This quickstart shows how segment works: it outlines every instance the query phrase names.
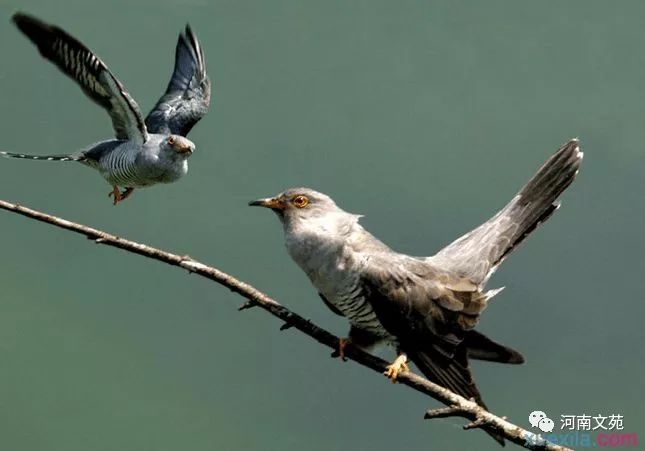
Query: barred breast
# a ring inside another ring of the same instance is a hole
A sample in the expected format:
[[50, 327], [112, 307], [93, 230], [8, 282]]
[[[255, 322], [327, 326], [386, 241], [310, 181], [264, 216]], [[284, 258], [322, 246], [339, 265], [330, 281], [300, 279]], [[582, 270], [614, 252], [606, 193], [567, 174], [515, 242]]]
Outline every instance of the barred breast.
[[100, 169], [103, 176], [110, 184], [119, 186], [132, 187], [146, 186], [151, 183], [145, 183], [145, 180], [136, 164], [136, 153], [131, 151], [127, 146], [122, 146], [115, 149], [111, 152], [105, 155], [100, 161], [101, 168]]
[[160, 183], [170, 183], [176, 181], [187, 173], [188, 166], [186, 158], [169, 158], [160, 153], [156, 147], [157, 143], [152, 140], [150, 146], [141, 148], [135, 143], [127, 142], [101, 155], [97, 163], [87, 162], [99, 170], [102, 176], [112, 185], [135, 188], [148, 186]]
[[347, 317], [351, 325], [379, 337], [385, 338], [390, 338], [390, 334], [386, 331], [378, 319], [372, 307], [365, 297], [361, 285], [357, 282], [350, 291], [343, 293], [336, 293], [330, 300], [337, 309], [342, 312], [345, 317]]
[[320, 233], [315, 224], [312, 230], [311, 221], [306, 224], [300, 224], [300, 229], [286, 229], [285, 242], [288, 252], [295, 262], [303, 269], [318, 292], [337, 310], [348, 319], [352, 326], [387, 341], [396, 342], [396, 339], [387, 332], [380, 322], [367, 298], [365, 289], [362, 285], [360, 277], [361, 256], [357, 254], [351, 246], [346, 245], [346, 242], [339, 233], [339, 239], [328, 239], [327, 235]]

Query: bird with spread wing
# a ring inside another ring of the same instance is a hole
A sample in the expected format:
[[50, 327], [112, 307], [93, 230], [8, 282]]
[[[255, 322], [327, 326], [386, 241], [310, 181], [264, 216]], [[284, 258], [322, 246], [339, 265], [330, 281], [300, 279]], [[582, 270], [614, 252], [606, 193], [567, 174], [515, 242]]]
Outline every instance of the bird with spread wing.
[[5, 157], [47, 161], [76, 161], [97, 170], [113, 188], [109, 193], [115, 205], [130, 196], [135, 188], [147, 187], [159, 183], [170, 183], [176, 181], [188, 172], [187, 160], [195, 150], [195, 144], [186, 137], [190, 130], [205, 114], [209, 109], [211, 84], [207, 75], [204, 55], [200, 44], [189, 25], [177, 41], [174, 71], [165, 93], [145, 120], [137, 104], [101, 59], [83, 44], [60, 28], [23, 13], [13, 15], [13, 22], [37, 47], [43, 57], [57, 66], [61, 71], [74, 80], [88, 97], [106, 110], [111, 118], [116, 138], [97, 142], [80, 151], [69, 154], [44, 156], [5, 152], [0, 152]]
[[[489, 220], [432, 256], [423, 258], [410, 256], [394, 251], [364, 229], [359, 223], [360, 216], [343, 211], [329, 196], [307, 188], [291, 188], [274, 197], [253, 201], [249, 205], [266, 207], [274, 211], [282, 222], [287, 250], [292, 258], [307, 275], [325, 303], [332, 311], [347, 318], [351, 326], [347, 339], [342, 340], [337, 355], [343, 357], [344, 347], [349, 343], [367, 349], [381, 343], [395, 345], [398, 356], [387, 369], [386, 375], [394, 381], [401, 372], [408, 370], [407, 363], [409, 359], [432, 381], [476, 402], [486, 408], [471, 372], [469, 358], [511, 364], [523, 363], [524, 359], [520, 353], [491, 339], [474, 329], [489, 300], [502, 289], [485, 290], [485, 286], [492, 273], [509, 254], [559, 207], [558, 198], [573, 181], [584, 157], [576, 138], [563, 145], [538, 171], [507, 205]], [[491, 433], [498, 442], [505, 444], [500, 436]]]

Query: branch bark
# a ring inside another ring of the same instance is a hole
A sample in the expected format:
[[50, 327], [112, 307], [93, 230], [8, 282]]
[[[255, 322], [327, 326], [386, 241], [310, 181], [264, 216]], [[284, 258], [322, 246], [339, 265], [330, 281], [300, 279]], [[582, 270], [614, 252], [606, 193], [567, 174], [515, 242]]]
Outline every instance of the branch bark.
[[[246, 298], [246, 302], [240, 306], [240, 310], [259, 307], [284, 322], [280, 329], [294, 328], [320, 343], [337, 351], [339, 344], [339, 338], [285, 307], [258, 289], [216, 268], [204, 264], [189, 257], [175, 254], [140, 243], [121, 238], [93, 228], [12, 203], [0, 200], [0, 208], [45, 223], [83, 235], [97, 243], [117, 248], [182, 268], [211, 280]], [[570, 449], [547, 441], [541, 436], [520, 427], [483, 409], [474, 402], [466, 399], [412, 372], [399, 375], [398, 382], [435, 399], [449, 407], [426, 411], [425, 419], [452, 417], [462, 417], [470, 421], [463, 429], [474, 429], [479, 428], [503, 435], [506, 439], [527, 449], [551, 451], [571, 451]], [[379, 373], [384, 373], [388, 362], [350, 345], [345, 348], [345, 356], [354, 361]]]

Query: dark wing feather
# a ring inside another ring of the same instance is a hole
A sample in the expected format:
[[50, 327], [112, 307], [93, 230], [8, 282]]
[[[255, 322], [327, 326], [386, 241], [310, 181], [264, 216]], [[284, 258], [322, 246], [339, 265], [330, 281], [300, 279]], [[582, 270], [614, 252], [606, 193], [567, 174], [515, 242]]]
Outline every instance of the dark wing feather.
[[580, 167], [583, 155], [579, 147], [579, 141], [574, 139], [561, 146], [555, 154], [550, 157], [534, 176], [506, 206], [491, 219], [447, 246], [429, 260], [441, 267], [449, 270], [478, 284], [484, 284], [498, 265], [532, 232], [552, 215], [559, 206], [558, 198], [573, 181]]
[[[463, 353], [463, 347], [458, 357], [454, 360], [444, 360], [431, 354], [417, 351], [408, 352], [408, 356], [428, 379], [433, 381], [459, 395], [467, 399], [472, 399], [486, 410], [488, 410], [475, 383], [470, 370], [467, 359]], [[505, 441], [503, 435], [487, 430], [484, 431], [488, 434], [502, 446], [505, 446]]]
[[79, 84], [84, 93], [91, 99], [107, 110], [112, 120], [117, 139], [130, 140], [145, 142], [147, 138], [147, 132], [137, 103], [132, 99], [118, 79], [111, 73], [107, 67], [95, 54], [79, 41], [58, 27], [46, 23], [34, 17], [20, 13], [13, 15], [13, 21], [16, 25], [38, 48], [42, 56], [52, 62], [63, 72]]
[[465, 333], [464, 344], [467, 350], [467, 354], [469, 358], [509, 364], [522, 364], [525, 360], [521, 353], [513, 349], [494, 341], [485, 335], [475, 330], [470, 330]]
[[381, 257], [372, 255], [361, 274], [361, 281], [365, 291], [365, 297], [373, 308], [379, 320], [388, 332], [396, 337], [403, 348], [418, 349], [429, 351], [448, 359], [453, 359], [464, 339], [466, 332], [474, 327], [468, 320], [474, 300], [482, 296], [473, 285], [463, 284], [424, 261], [400, 255], [389, 254]]
[[171, 133], [186, 136], [192, 128], [204, 115], [208, 110], [210, 102], [211, 84], [206, 72], [205, 58], [200, 44], [188, 24], [184, 33], [180, 34], [177, 44], [174, 70], [170, 81], [165, 93], [157, 103], [146, 119], [146, 124], [151, 133]]
[[472, 398], [482, 407], [487, 408], [476, 385], [472, 376], [466, 356], [462, 352], [453, 359], [448, 359], [435, 355], [418, 351], [414, 351], [407, 354], [410, 359], [419, 367], [420, 371], [424, 374], [431, 380], [468, 399]]
[[[462, 319], [470, 307], [470, 299], [483, 296], [469, 283], [450, 276], [426, 262], [417, 259], [388, 255], [383, 258], [371, 258], [365, 266], [362, 278], [366, 298], [374, 309], [379, 320], [389, 333], [396, 337], [400, 348], [428, 379], [468, 399], [472, 398], [482, 407], [487, 408], [473, 379], [468, 360], [468, 350], [464, 341], [472, 325]], [[504, 442], [499, 435], [486, 431], [503, 446]], [[393, 259], [398, 259], [398, 264], [392, 264]]]

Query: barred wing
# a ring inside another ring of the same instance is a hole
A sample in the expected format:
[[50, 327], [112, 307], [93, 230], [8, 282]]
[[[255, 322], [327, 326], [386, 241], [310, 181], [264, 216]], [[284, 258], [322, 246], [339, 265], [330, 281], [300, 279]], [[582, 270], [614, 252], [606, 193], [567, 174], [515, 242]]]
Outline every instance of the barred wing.
[[13, 21], [16, 25], [38, 48], [42, 56], [53, 63], [64, 73], [74, 80], [88, 97], [107, 110], [111, 118], [117, 139], [130, 140], [142, 143], [146, 141], [148, 137], [145, 125], [137, 103], [132, 99], [118, 79], [111, 73], [107, 67], [95, 54], [79, 41], [58, 27], [46, 23], [34, 17], [20, 13], [13, 15]]

